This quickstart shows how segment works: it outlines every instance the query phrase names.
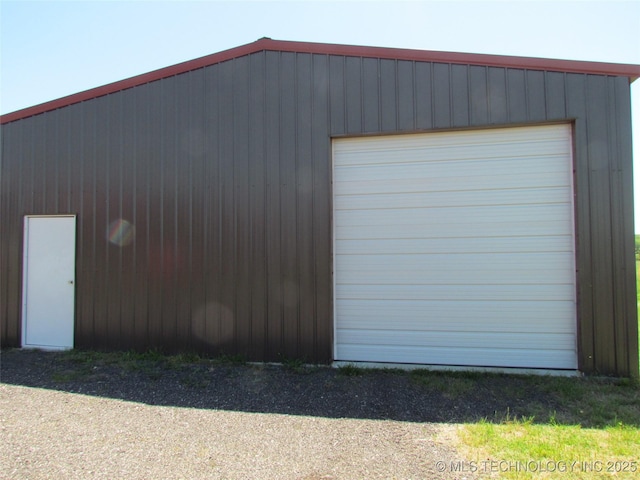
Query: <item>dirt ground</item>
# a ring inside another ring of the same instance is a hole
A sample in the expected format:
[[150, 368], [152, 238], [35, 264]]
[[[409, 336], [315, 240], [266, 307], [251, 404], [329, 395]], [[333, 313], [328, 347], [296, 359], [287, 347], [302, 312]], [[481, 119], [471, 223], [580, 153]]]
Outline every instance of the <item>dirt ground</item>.
[[165, 362], [143, 362], [134, 366], [85, 361], [62, 354], [33, 351], [9, 350], [0, 355], [0, 477], [10, 479], [356, 479], [385, 478], [390, 479], [470, 478], [472, 474], [449, 471], [450, 463], [465, 460], [456, 449], [458, 422], [473, 421], [505, 409], [517, 410], [517, 400], [492, 393], [481, 379], [452, 384], [446, 376], [437, 383], [426, 384], [405, 373], [381, 371], [354, 375], [321, 366], [316, 368], [202, 363], [172, 365]]

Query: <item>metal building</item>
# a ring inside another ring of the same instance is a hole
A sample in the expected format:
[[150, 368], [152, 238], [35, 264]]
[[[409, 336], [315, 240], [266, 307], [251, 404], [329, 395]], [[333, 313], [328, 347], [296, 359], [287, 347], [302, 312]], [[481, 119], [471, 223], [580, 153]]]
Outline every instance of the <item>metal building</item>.
[[638, 374], [638, 328], [635, 284], [630, 95], [630, 82], [640, 76], [640, 66], [263, 40], [2, 116], [0, 259], [0, 308], [2, 345], [17, 347], [193, 350], [211, 353], [242, 354], [254, 361], [299, 358], [314, 362], [348, 361], [572, 370], [634, 376]]

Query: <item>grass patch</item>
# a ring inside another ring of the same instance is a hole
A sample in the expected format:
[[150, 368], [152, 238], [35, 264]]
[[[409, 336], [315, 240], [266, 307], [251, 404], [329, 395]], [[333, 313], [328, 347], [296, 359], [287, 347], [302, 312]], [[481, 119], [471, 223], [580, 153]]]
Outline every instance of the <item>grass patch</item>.
[[53, 380], [59, 382], [68, 382], [81, 379], [101, 372], [105, 368], [111, 367], [120, 369], [124, 372], [142, 372], [152, 379], [159, 379], [165, 369], [178, 369], [185, 365], [197, 363], [203, 361], [199, 355], [192, 353], [184, 353], [167, 356], [155, 348], [144, 352], [131, 351], [119, 352], [106, 352], [83, 350], [70, 350], [61, 353], [57, 361], [67, 367], [61, 371], [55, 372], [52, 376]]
[[241, 354], [232, 355], [221, 353], [221, 354], [212, 359], [213, 363], [219, 364], [230, 365], [244, 365], [248, 362], [245, 356]]
[[338, 371], [339, 375], [350, 377], [360, 376], [364, 374], [364, 369], [357, 366], [353, 364], [347, 364], [338, 367]]
[[80, 380], [88, 378], [91, 375], [92, 371], [90, 367], [83, 367], [81, 368], [69, 369], [67, 370], [54, 372], [51, 377], [54, 382], [61, 383], [66, 383]]
[[182, 366], [195, 364], [203, 362], [204, 360], [201, 356], [197, 354], [192, 352], [182, 353], [166, 357], [166, 361], [169, 368], [173, 368], [178, 369], [182, 367]]
[[469, 462], [474, 462], [479, 472], [497, 474], [502, 478], [557, 478], [580, 479], [607, 478], [614, 475], [618, 478], [637, 478], [640, 467], [638, 455], [640, 447], [640, 433], [637, 428], [626, 426], [621, 423], [601, 429], [582, 428], [578, 425], [559, 425], [552, 422], [547, 425], [534, 424], [530, 418], [518, 419], [509, 418], [499, 424], [483, 421], [476, 424], [466, 425], [459, 431], [459, 437], [465, 446], [463, 450]]
[[198, 373], [191, 372], [191, 373], [181, 377], [179, 381], [183, 386], [193, 388], [206, 388], [210, 384], [210, 380], [202, 375]]
[[534, 415], [515, 417], [509, 410], [478, 422], [464, 424], [459, 428], [460, 451], [479, 473], [510, 479], [549, 478], [587, 479], [604, 478], [638, 478], [640, 470], [640, 387], [635, 380], [602, 378], [528, 377], [522, 380], [526, 390], [541, 392], [559, 406], [559, 411], [542, 408]]
[[305, 364], [305, 360], [301, 358], [290, 358], [280, 354], [280, 361], [282, 365], [285, 369], [289, 370], [295, 373], [304, 373], [309, 372]]
[[455, 372], [433, 371], [425, 369], [417, 369], [410, 372], [411, 381], [430, 389], [439, 391], [447, 397], [452, 399], [469, 393], [475, 388], [476, 382], [475, 380], [480, 374], [476, 372]]
[[60, 356], [61, 359], [72, 363], [81, 365], [82, 364], [94, 363], [104, 355], [100, 353], [95, 351], [77, 350], [67, 350], [61, 353]]

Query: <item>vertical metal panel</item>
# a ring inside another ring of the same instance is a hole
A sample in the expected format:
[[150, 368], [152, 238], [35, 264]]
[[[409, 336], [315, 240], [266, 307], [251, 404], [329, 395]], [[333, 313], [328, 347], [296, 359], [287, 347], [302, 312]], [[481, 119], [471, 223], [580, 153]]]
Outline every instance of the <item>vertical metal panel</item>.
[[451, 128], [451, 106], [450, 89], [451, 85], [450, 80], [450, 71], [451, 65], [437, 63], [433, 65], [433, 74], [432, 93], [434, 109], [434, 126], [437, 128]]
[[316, 318], [314, 304], [314, 293], [315, 283], [314, 279], [313, 228], [313, 151], [311, 122], [312, 118], [312, 59], [310, 55], [298, 55], [296, 63], [296, 112], [297, 118], [296, 167], [297, 171], [296, 196], [297, 209], [296, 218], [298, 254], [297, 282], [299, 291], [297, 319], [298, 325], [298, 348], [297, 357], [307, 359], [316, 357], [314, 344]]
[[207, 109], [206, 84], [205, 70], [197, 70], [191, 75], [185, 102], [188, 109], [187, 118], [191, 122], [184, 140], [189, 169], [189, 188], [188, 192], [189, 202], [189, 266], [190, 264], [188, 315], [191, 321], [186, 323], [190, 326], [189, 337], [189, 347], [199, 351], [207, 351], [207, 337], [206, 268], [209, 258], [206, 239], [208, 221], [207, 214], [210, 201], [207, 158], [210, 146], [211, 130], [206, 113]]
[[280, 104], [281, 109], [280, 116], [281, 127], [280, 134], [280, 151], [281, 227], [282, 256], [281, 261], [282, 268], [283, 300], [283, 348], [281, 354], [287, 357], [296, 357], [298, 353], [298, 305], [299, 299], [298, 268], [297, 261], [299, 253], [297, 241], [298, 227], [296, 223], [298, 210], [296, 186], [298, 178], [296, 151], [297, 121], [295, 80], [296, 64], [296, 54], [290, 53], [281, 53]]
[[134, 144], [130, 146], [132, 156], [131, 161], [131, 172], [135, 193], [130, 220], [134, 229], [132, 242], [130, 248], [134, 257], [134, 285], [132, 293], [134, 300], [134, 313], [133, 344], [135, 348], [144, 348], [154, 343], [152, 333], [155, 329], [150, 324], [150, 319], [159, 317], [152, 317], [156, 303], [151, 296], [151, 277], [156, 266], [151, 259], [151, 249], [150, 222], [157, 223], [157, 217], [151, 220], [151, 206], [158, 203], [158, 199], [152, 199], [151, 194], [158, 179], [152, 174], [152, 165], [159, 160], [152, 154], [152, 133], [154, 121], [153, 112], [157, 102], [153, 95], [156, 90], [151, 84], [147, 88], [136, 91], [133, 99], [135, 106], [135, 134], [133, 138]]
[[546, 104], [544, 78], [544, 72], [540, 71], [526, 71], [527, 102], [528, 108], [528, 120], [532, 122], [539, 122], [546, 121]]
[[488, 93], [487, 86], [487, 67], [471, 66], [469, 68], [470, 114], [470, 121], [471, 125], [485, 125], [489, 123]]
[[177, 202], [179, 194], [177, 179], [178, 159], [178, 132], [177, 111], [179, 103], [178, 98], [181, 93], [177, 87], [175, 76], [161, 81], [162, 93], [163, 98], [161, 116], [162, 128], [165, 132], [161, 141], [164, 159], [164, 168], [161, 186], [163, 194], [161, 244], [162, 248], [162, 286], [160, 299], [162, 306], [162, 343], [170, 345], [175, 342], [177, 334], [177, 297], [176, 293], [177, 283], [184, 265], [183, 252], [178, 242], [178, 235], [179, 227], [177, 222], [178, 212]]
[[362, 115], [364, 124], [363, 131], [367, 133], [380, 131], [380, 99], [379, 92], [380, 88], [379, 81], [379, 59], [365, 58], [362, 61], [362, 83], [363, 111]]
[[249, 192], [249, 141], [250, 137], [249, 126], [249, 95], [250, 81], [248, 56], [233, 60], [233, 121], [232, 126], [233, 146], [234, 182], [233, 196], [235, 205], [234, 214], [236, 250], [235, 254], [236, 268], [235, 302], [234, 306], [236, 326], [235, 336], [237, 344], [236, 350], [247, 358], [249, 355], [251, 339], [250, 319], [251, 297], [250, 291], [251, 260], [251, 244]]
[[149, 303], [148, 320], [148, 327], [149, 343], [151, 347], [160, 347], [162, 343], [162, 298], [161, 294], [163, 271], [163, 218], [164, 192], [162, 186], [164, 180], [165, 168], [164, 148], [162, 142], [162, 136], [166, 134], [162, 129], [162, 104], [164, 99], [162, 82], [155, 82], [148, 85], [150, 100], [148, 107], [148, 126], [146, 144], [146, 148], [148, 152], [146, 174], [148, 179], [147, 188], [145, 229], [147, 248], [148, 282], [147, 292], [147, 299]]
[[362, 131], [362, 83], [361, 58], [345, 57], [345, 80], [346, 82], [345, 93], [347, 128], [347, 133], [358, 133]]
[[612, 199], [611, 207], [613, 243], [614, 296], [616, 357], [616, 373], [623, 375], [635, 375], [638, 371], [638, 322], [635, 261], [634, 250], [632, 147], [631, 135], [627, 126], [631, 124], [630, 97], [630, 88], [626, 78], [609, 77], [608, 81], [609, 95], [609, 133], [611, 153]]
[[[606, 103], [605, 111], [607, 127], [607, 141], [609, 189], [610, 196], [609, 200], [611, 247], [610, 259], [612, 280], [611, 298], [613, 319], [620, 318], [620, 322], [607, 322], [603, 327], [612, 329], [613, 359], [610, 369], [610, 373], [628, 370], [632, 362], [631, 356], [637, 359], [637, 355], [631, 355], [628, 347], [627, 339], [630, 334], [637, 338], [637, 329], [629, 329], [628, 321], [629, 317], [624, 313], [628, 304], [627, 299], [630, 295], [635, 295], [635, 291], [625, 286], [627, 268], [624, 267], [625, 263], [631, 266], [631, 259], [633, 228], [628, 228], [625, 221], [623, 202], [629, 182], [624, 180], [621, 175], [622, 171], [627, 171], [627, 177], [633, 177], [630, 166], [625, 160], [631, 152], [625, 149], [625, 145], [629, 145], [630, 141], [623, 128], [619, 128], [617, 111], [620, 107], [620, 103], [626, 101], [630, 105], [630, 98], [623, 99], [618, 97], [615, 85], [615, 78], [603, 77], [603, 83], [602, 88]], [[610, 349], [609, 344], [604, 344], [603, 348]], [[632, 321], [636, 326], [638, 321]]]
[[398, 129], [402, 131], [410, 131], [415, 129], [415, 106], [416, 102], [414, 92], [414, 84], [415, 80], [414, 67], [415, 63], [407, 61], [397, 61], [397, 75], [398, 91], [397, 95], [398, 101]]
[[75, 345], [80, 348], [85, 348], [92, 344], [93, 330], [93, 299], [95, 275], [95, 244], [93, 236], [95, 217], [95, 164], [93, 156], [94, 144], [92, 135], [94, 131], [95, 116], [90, 114], [94, 112], [95, 102], [86, 102], [79, 105], [79, 109], [76, 113], [82, 126], [80, 152], [82, 167], [82, 193], [80, 205], [76, 205], [77, 219], [76, 298], [76, 320]]
[[518, 122], [525, 122], [527, 119], [526, 91], [525, 74], [524, 70], [508, 69], [507, 72], [507, 90], [508, 114], [509, 122], [517, 123]]
[[415, 63], [415, 87], [416, 103], [415, 107], [416, 111], [416, 128], [420, 130], [425, 130], [431, 128], [433, 124], [432, 91], [432, 63]]
[[57, 109], [48, 116], [48, 120], [43, 123], [44, 136], [41, 146], [46, 153], [39, 158], [39, 170], [38, 172], [39, 182], [42, 186], [42, 192], [40, 209], [45, 214], [53, 214], [56, 212], [58, 191], [59, 186], [58, 181], [57, 169], [60, 158], [59, 146], [57, 142], [57, 131], [60, 113]]
[[175, 200], [176, 230], [176, 254], [178, 266], [174, 282], [176, 299], [176, 334], [175, 343], [177, 349], [192, 348], [192, 306], [196, 299], [192, 298], [193, 258], [193, 184], [192, 170], [201, 148], [202, 136], [199, 132], [202, 124], [202, 116], [193, 110], [192, 97], [201, 97], [201, 71], [193, 75], [175, 77], [176, 89], [176, 170], [175, 174], [176, 196]]
[[460, 65], [451, 65], [451, 71], [452, 125], [455, 127], [464, 127], [469, 125], [469, 106], [468, 75], [468, 66]]
[[398, 92], [397, 77], [397, 62], [393, 60], [379, 59], [380, 75], [380, 104], [381, 130], [385, 132], [395, 131], [398, 127], [398, 105], [397, 98]]
[[495, 124], [503, 124], [507, 123], [507, 99], [506, 78], [505, 69], [501, 68], [489, 67], [488, 69], [489, 111], [490, 123]]
[[31, 173], [32, 183], [32, 203], [31, 205], [32, 211], [45, 212], [45, 201], [44, 197], [47, 185], [45, 180], [46, 178], [45, 169], [42, 160], [46, 155], [47, 148], [46, 145], [46, 120], [50, 116], [38, 116], [34, 118], [33, 126], [34, 138], [32, 158], [32, 169]]
[[110, 347], [107, 327], [109, 318], [108, 294], [109, 254], [106, 236], [106, 232], [109, 221], [109, 186], [112, 180], [109, 176], [109, 167], [111, 163], [111, 151], [114, 147], [109, 144], [109, 130], [111, 126], [109, 122], [109, 102], [113, 97], [107, 97], [99, 98], [92, 102], [93, 112], [96, 119], [93, 133], [93, 142], [94, 149], [92, 153], [94, 164], [94, 212], [95, 220], [93, 225], [92, 240], [94, 247], [94, 257], [93, 308], [93, 320], [92, 343], [100, 347]]
[[219, 351], [230, 352], [226, 342], [220, 335], [221, 329], [220, 322], [224, 307], [221, 302], [222, 255], [220, 241], [222, 235], [221, 228], [221, 209], [222, 189], [221, 160], [219, 154], [221, 125], [218, 108], [220, 100], [219, 75], [219, 69], [205, 69], [204, 76], [203, 102], [205, 113], [204, 129], [205, 139], [205, 154], [199, 172], [204, 177], [203, 191], [205, 192], [202, 199], [203, 245], [202, 257], [203, 261], [203, 271], [202, 275], [204, 304], [198, 312], [198, 321], [204, 324], [197, 329], [199, 333], [196, 345], [203, 350], [212, 349], [216, 344]]
[[560, 72], [545, 72], [546, 98], [546, 105], [547, 119], [550, 120], [560, 119], [561, 120], [567, 117], [565, 105], [566, 104], [565, 93], [565, 83], [564, 74]]
[[329, 56], [329, 73], [330, 109], [330, 134], [335, 135], [343, 134], [346, 130], [345, 121], [346, 115], [345, 84], [344, 57], [336, 56]]
[[[610, 215], [612, 238], [612, 289], [614, 317], [625, 310], [627, 291], [624, 286], [626, 269], [620, 268], [624, 263], [625, 238], [624, 214], [622, 203], [623, 195], [616, 195], [612, 192], [624, 192], [623, 179], [620, 175], [624, 167], [620, 157], [621, 139], [625, 135], [619, 135], [617, 130], [617, 111], [619, 107], [615, 83], [608, 78], [604, 80], [607, 93], [605, 100], [607, 104], [606, 112], [610, 190], [611, 194]], [[625, 348], [615, 348], [613, 353], [615, 357], [615, 365], [614, 372], [620, 366], [629, 364], [629, 350]], [[625, 326], [614, 324], [614, 345], [625, 345], [627, 333]], [[619, 231], [623, 234], [615, 234]]]
[[594, 308], [594, 332], [595, 346], [594, 355], [602, 373], [612, 373], [615, 368], [615, 357], [614, 338], [615, 330], [610, 322], [614, 317], [612, 299], [613, 275], [611, 261], [611, 230], [610, 191], [607, 119], [607, 93], [605, 87], [605, 77], [597, 76], [587, 76], [587, 93], [588, 145], [588, 166], [590, 174], [590, 201], [589, 206], [591, 222], [592, 255]]
[[235, 220], [236, 213], [234, 197], [235, 179], [235, 168], [233, 154], [233, 87], [234, 83], [233, 72], [233, 61], [219, 65], [219, 82], [218, 87], [219, 93], [218, 114], [219, 138], [218, 149], [220, 176], [218, 185], [221, 194], [217, 236], [218, 247], [221, 252], [221, 267], [218, 286], [220, 293], [221, 314], [219, 320], [219, 341], [224, 345], [223, 350], [236, 353], [236, 342], [237, 320], [235, 308], [236, 303], [237, 261], [236, 225]]
[[265, 111], [265, 58], [263, 54], [250, 56], [250, 89], [249, 108], [250, 113], [249, 126], [249, 189], [251, 255], [252, 261], [250, 267], [250, 299], [251, 315], [250, 319], [251, 337], [250, 350], [252, 358], [259, 359], [265, 358], [266, 351], [268, 318], [267, 305], [267, 278], [266, 231], [268, 227], [266, 223], [266, 156], [265, 152], [266, 138]]
[[265, 112], [267, 169], [266, 173], [267, 187], [267, 209], [266, 216], [268, 229], [267, 234], [267, 268], [268, 298], [268, 319], [267, 358], [273, 359], [283, 351], [283, 286], [281, 261], [282, 249], [280, 225], [281, 221], [280, 154], [280, 100], [281, 92], [279, 87], [280, 81], [280, 54], [275, 52], [266, 52], [266, 72], [265, 87], [266, 99]]
[[585, 76], [577, 74], [571, 74], [566, 76], [567, 94], [567, 111], [568, 115], [575, 118], [574, 127], [574, 147], [576, 211], [577, 288], [578, 316], [578, 337], [579, 369], [587, 371], [593, 371], [595, 367], [593, 328], [593, 288], [590, 225], [591, 221], [589, 207], [590, 181], [589, 166], [587, 162], [587, 148], [586, 95]]
[[331, 184], [331, 148], [329, 134], [330, 129], [329, 94], [329, 57], [314, 55], [313, 59], [312, 98], [312, 124], [313, 200], [313, 246], [315, 257], [314, 297], [316, 312], [315, 339], [316, 359], [332, 359], [333, 329], [332, 253], [331, 210], [332, 195]]
[[1, 133], [2, 143], [0, 153], [0, 285], [0, 340], [5, 344], [15, 344], [19, 342], [20, 291], [21, 281], [20, 263], [22, 240], [20, 233], [22, 225], [20, 211], [22, 206], [20, 192], [15, 186], [28, 187], [23, 171], [26, 162], [17, 162], [15, 158], [27, 157], [28, 153], [24, 131], [29, 126], [22, 123], [4, 125]]
[[[629, 249], [633, 242], [629, 94], [626, 79], [540, 71], [266, 51], [231, 60], [2, 126], [2, 233], [0, 285], [3, 345], [18, 345], [21, 226], [23, 214], [78, 213], [76, 344], [80, 347], [195, 348], [207, 351], [241, 352], [255, 360], [307, 355], [321, 361], [330, 361], [332, 332], [330, 136], [343, 135], [575, 119], [576, 204], [581, 366], [584, 371], [637, 371], [633, 259]], [[109, 224], [122, 218], [136, 227], [132, 244], [122, 247], [109, 241]]]
[[117, 221], [121, 212], [121, 198], [120, 194], [122, 179], [121, 167], [122, 163], [122, 94], [112, 98], [108, 98], [106, 109], [108, 117], [108, 127], [103, 133], [106, 138], [106, 143], [109, 147], [108, 155], [105, 159], [109, 183], [107, 191], [106, 221], [100, 232], [106, 247], [106, 294], [105, 327], [107, 334], [107, 345], [111, 348], [119, 346], [121, 331], [121, 312], [122, 292], [120, 288], [122, 278], [121, 259], [121, 248], [112, 241], [110, 226]]
[[85, 240], [82, 225], [84, 218], [84, 198], [88, 189], [86, 183], [86, 163], [84, 154], [86, 129], [83, 119], [84, 104], [76, 104], [63, 111], [68, 118], [67, 133], [69, 168], [70, 193], [69, 204], [65, 209], [65, 213], [72, 213], [76, 215], [76, 277], [75, 282], [76, 286], [75, 299], [76, 304], [75, 317], [75, 332], [74, 345], [78, 345], [78, 341], [84, 336], [84, 326], [81, 313], [80, 306], [87, 302], [85, 288], [78, 288], [78, 280], [83, 278], [82, 272], [86, 269], [85, 263], [86, 259], [85, 251], [89, 245]]

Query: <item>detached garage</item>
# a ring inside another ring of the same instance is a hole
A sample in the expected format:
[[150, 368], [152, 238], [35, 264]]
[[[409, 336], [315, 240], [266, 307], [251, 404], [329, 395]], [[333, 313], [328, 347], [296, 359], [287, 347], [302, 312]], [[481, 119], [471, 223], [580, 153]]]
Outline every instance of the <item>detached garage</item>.
[[0, 334], [6, 347], [194, 350], [211, 354], [241, 354], [254, 361], [305, 360], [556, 370], [636, 376], [638, 372], [638, 329], [635, 283], [630, 100], [629, 84], [640, 75], [640, 66], [261, 40], [253, 43], [2, 116], [0, 259]]

